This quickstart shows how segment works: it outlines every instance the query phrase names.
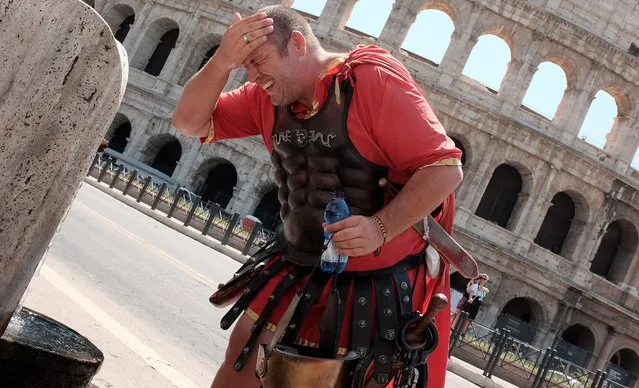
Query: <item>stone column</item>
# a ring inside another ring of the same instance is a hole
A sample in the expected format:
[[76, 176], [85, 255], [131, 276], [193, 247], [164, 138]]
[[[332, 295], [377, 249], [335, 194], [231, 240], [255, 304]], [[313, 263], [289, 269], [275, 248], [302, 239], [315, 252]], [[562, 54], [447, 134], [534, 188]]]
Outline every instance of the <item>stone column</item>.
[[418, 13], [418, 9], [414, 9], [407, 5], [397, 5], [397, 1], [393, 7], [386, 23], [378, 39], [377, 44], [391, 52], [393, 52], [400, 48], [404, 41], [411, 27], [415, 22]]
[[194, 44], [193, 37], [199, 23], [199, 15], [195, 13], [190, 15], [188, 22], [184, 25], [187, 27], [180, 31], [180, 35], [175, 47], [172, 51], [159, 76], [159, 78], [171, 84], [177, 84], [179, 79], [184, 71], [184, 67], [187, 65], [188, 61], [185, 60], [192, 49]]
[[[532, 194], [527, 194], [523, 203], [519, 216], [515, 222], [512, 229], [514, 234], [518, 235], [522, 235], [525, 228], [531, 221], [531, 217], [536, 219], [536, 214], [533, 214], [532, 209], [535, 203], [540, 199], [537, 195], [537, 197]], [[531, 192], [535, 192], [533, 189]]]
[[493, 166], [493, 161], [503, 153], [496, 151], [500, 144], [498, 141], [493, 140], [488, 148], [485, 159], [483, 159], [480, 168], [477, 173], [473, 178], [471, 186], [474, 190], [473, 192], [469, 192], [465, 195], [470, 198], [464, 199], [468, 204], [470, 211], [474, 213], [476, 210], [481, 200], [494, 171], [495, 170], [488, 170]]
[[[0, 131], [3, 135], [0, 139], [0, 197], [3, 209], [0, 219], [0, 326], [1, 336], [15, 310], [51, 240], [66, 214], [104, 134], [115, 116], [125, 90], [127, 76], [126, 53], [114, 38], [105, 22], [88, 7], [76, 0], [39, 1], [32, 0], [4, 3], [0, 10], [0, 50], [6, 54], [0, 65]], [[32, 44], [20, 44], [20, 38], [28, 36]]]
[[124, 42], [123, 43], [124, 47], [128, 53], [131, 53], [130, 57], [133, 57], [133, 54], [137, 49], [141, 43], [144, 37], [144, 33], [148, 30], [149, 26], [147, 25], [147, 21], [152, 12], [154, 2], [145, 2], [144, 6], [141, 12], [135, 15], [135, 21], [130, 30]]
[[327, 1], [318, 19], [318, 23], [315, 32], [318, 36], [328, 36], [330, 31], [333, 29], [342, 28], [347, 21], [349, 16], [357, 1], [358, 0], [327, 0]]
[[[250, 211], [248, 207], [250, 201], [249, 197], [255, 192], [255, 180], [257, 174], [254, 173], [257, 168], [257, 160], [246, 157], [242, 157], [240, 163], [234, 163], [237, 169], [238, 181], [238, 187], [234, 190], [233, 197], [229, 203], [227, 209], [244, 215]], [[237, 161], [234, 157], [232, 160]]]
[[184, 186], [189, 186], [190, 183], [188, 179], [189, 174], [194, 170], [195, 162], [198, 155], [198, 150], [201, 146], [199, 140], [194, 140], [191, 138], [183, 138], [182, 140], [188, 143], [190, 145], [184, 151], [181, 158], [178, 163], [174, 172], [172, 178], [180, 184]]
[[459, 78], [468, 59], [472, 51], [478, 40], [478, 36], [472, 34], [476, 23], [482, 13], [482, 7], [478, 5], [474, 5], [472, 10], [468, 14], [468, 19], [461, 21], [456, 24], [456, 28], [452, 35], [449, 46], [439, 66], [443, 73], [438, 82], [439, 85], [446, 88], [450, 87], [455, 79]]
[[639, 257], [639, 250], [637, 250], [634, 255], [632, 261], [631, 265], [628, 272], [628, 276], [624, 282], [629, 286], [636, 289], [639, 289], [639, 263], [638, 265]]
[[[490, 165], [497, 150], [498, 142], [494, 140], [494, 137], [490, 136], [488, 144], [481, 160], [477, 168], [473, 170], [473, 166], [478, 164], [474, 162], [468, 174], [472, 179], [465, 184], [459, 192], [460, 204], [467, 207], [470, 212], [474, 213], [476, 206], [475, 202], [481, 201], [481, 195], [484, 192], [479, 190], [479, 184], [483, 177], [487, 174], [487, 170]], [[479, 156], [479, 152], [475, 151], [474, 155]], [[478, 193], [482, 193], [479, 196]]]
[[597, 66], [592, 68], [581, 84], [576, 85], [572, 88], [567, 89], [566, 94], [559, 107], [556, 115], [553, 121], [553, 126], [560, 129], [564, 132], [564, 139], [570, 139], [578, 135], [587, 113], [594, 98], [595, 91], [592, 90], [592, 86], [600, 71], [601, 67]]
[[639, 144], [639, 123], [632, 117], [624, 115], [620, 113], [617, 117], [615, 124], [611, 131], [607, 135], [605, 144], [603, 150], [614, 158], [624, 163], [626, 168], [630, 165], [637, 149], [637, 145]]
[[608, 327], [608, 334], [606, 339], [603, 343], [603, 347], [599, 353], [598, 361], [597, 359], [595, 370], [600, 370], [604, 371], [608, 364], [611, 356], [611, 352], [613, 348], [616, 344], [616, 338], [620, 335], [612, 327]]
[[536, 65], [532, 63], [533, 56], [536, 50], [536, 45], [534, 44], [529, 49], [528, 54], [522, 59], [514, 58], [510, 63], [506, 74], [501, 83], [501, 87], [498, 93], [499, 97], [503, 102], [501, 113], [509, 116], [513, 115], [513, 112], [521, 106], [524, 97], [530, 85], [534, 75], [537, 70]]
[[148, 134], [147, 129], [151, 123], [152, 117], [139, 115], [134, 118], [135, 125], [132, 129], [129, 142], [125, 150], [124, 155], [142, 162], [142, 153], [146, 145], [148, 138]]
[[521, 217], [513, 230], [515, 234], [525, 237], [531, 240], [535, 238], [537, 232], [542, 223], [547, 211], [551, 205], [550, 188], [552, 185], [557, 171], [551, 164], [547, 179], [541, 188], [534, 191], [539, 193], [537, 197], [532, 196], [527, 205], [526, 213]]

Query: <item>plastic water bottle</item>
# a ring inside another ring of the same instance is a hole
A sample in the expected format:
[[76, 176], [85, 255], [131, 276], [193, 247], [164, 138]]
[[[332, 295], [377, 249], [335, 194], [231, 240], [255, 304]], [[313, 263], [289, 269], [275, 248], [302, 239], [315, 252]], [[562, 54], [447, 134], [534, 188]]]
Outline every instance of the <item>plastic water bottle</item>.
[[[339, 273], [343, 272], [348, 261], [348, 256], [337, 254], [332, 241], [329, 241], [331, 237], [331, 233], [325, 233], [325, 241], [324, 245], [328, 248], [322, 253], [320, 268], [325, 272], [332, 273]], [[326, 223], [331, 224], [342, 220], [350, 216], [350, 208], [345, 200], [343, 191], [335, 191], [333, 198], [326, 206], [324, 216]]]

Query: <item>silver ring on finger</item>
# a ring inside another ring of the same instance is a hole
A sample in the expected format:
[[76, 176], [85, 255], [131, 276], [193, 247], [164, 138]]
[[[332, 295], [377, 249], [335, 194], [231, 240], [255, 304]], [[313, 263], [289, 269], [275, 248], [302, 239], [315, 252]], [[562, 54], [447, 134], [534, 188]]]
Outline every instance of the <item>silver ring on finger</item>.
[[244, 40], [247, 45], [250, 43], [250, 42], [246, 34], [244, 34], [243, 37]]

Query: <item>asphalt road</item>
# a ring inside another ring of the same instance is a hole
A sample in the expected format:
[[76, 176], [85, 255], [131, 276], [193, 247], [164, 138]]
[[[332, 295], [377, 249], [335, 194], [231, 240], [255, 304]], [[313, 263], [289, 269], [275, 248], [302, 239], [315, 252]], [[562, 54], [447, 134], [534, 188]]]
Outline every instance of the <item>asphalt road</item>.
[[[226, 310], [215, 309], [207, 299], [219, 283], [229, 279], [239, 263], [157, 222], [88, 185], [82, 186], [59, 232], [54, 239], [41, 267], [30, 285], [24, 304], [66, 324], [89, 338], [105, 353], [105, 361], [94, 381], [96, 387], [208, 387], [223, 357], [229, 332], [219, 329], [219, 321]], [[477, 387], [449, 372], [446, 387]]]

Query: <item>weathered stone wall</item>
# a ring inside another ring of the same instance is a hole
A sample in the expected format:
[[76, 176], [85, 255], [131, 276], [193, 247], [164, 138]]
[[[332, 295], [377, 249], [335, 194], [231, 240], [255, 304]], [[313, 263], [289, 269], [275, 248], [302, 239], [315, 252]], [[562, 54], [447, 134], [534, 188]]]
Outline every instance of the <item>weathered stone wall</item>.
[[[458, 201], [456, 235], [495, 279], [489, 299], [479, 318], [486, 323], [493, 324], [505, 305], [516, 296], [530, 301], [535, 323], [549, 334], [583, 320], [597, 338], [594, 363], [605, 362], [621, 343], [639, 351], [639, 270], [636, 241], [623, 251], [609, 280], [592, 273], [589, 269], [608, 226], [614, 221], [621, 221], [628, 236], [639, 230], [638, 172], [629, 166], [639, 144], [639, 58], [629, 52], [631, 42], [638, 43], [639, 9], [633, 0], [560, 1], [556, 0], [397, 0], [379, 38], [368, 37], [343, 27], [356, 0], [328, 0], [320, 16], [311, 18], [311, 26], [329, 49], [346, 50], [359, 43], [374, 43], [384, 47], [403, 62], [423, 88], [446, 129], [466, 149], [465, 180], [457, 192]], [[269, 160], [259, 137], [205, 146], [177, 134], [168, 121], [185, 82], [196, 70], [208, 50], [218, 43], [235, 10], [247, 15], [263, 5], [279, 1], [222, 0], [218, 1], [159, 0], [151, 4], [140, 0], [104, 0], [96, 2], [96, 8], [114, 28], [121, 21], [124, 3], [137, 16], [124, 43], [132, 63], [130, 82], [120, 112], [132, 122], [133, 132], [125, 153], [143, 161], [150, 156], [146, 150], [156, 134], [168, 134], [178, 139], [185, 150], [173, 177], [187, 186], [194, 184], [199, 167], [218, 159], [233, 162], [238, 174], [238, 184], [228, 209], [245, 214], [252, 212], [264, 191], [272, 185]], [[441, 63], [436, 66], [400, 48], [419, 12], [432, 8], [448, 13], [456, 27]], [[494, 92], [463, 75], [462, 70], [480, 36], [488, 32], [506, 41], [513, 55], [499, 90]], [[496, 168], [504, 163], [517, 169], [523, 184], [508, 223], [503, 227], [474, 215]], [[555, 117], [551, 120], [522, 107], [522, 100], [540, 62], [553, 61], [565, 71], [568, 87]], [[588, 144], [577, 135], [596, 92], [603, 89], [616, 99], [619, 115], [603, 149]], [[565, 191], [574, 202], [575, 214], [561, 252], [553, 253], [534, 242], [556, 193]], [[144, 63], [157, 43], [157, 36], [178, 26], [180, 36], [159, 77], [144, 73]], [[561, 305], [572, 286], [583, 294], [562, 323]], [[232, 89], [246, 80], [246, 73], [238, 70], [226, 87]], [[542, 335], [536, 341], [542, 346], [553, 339]]]

